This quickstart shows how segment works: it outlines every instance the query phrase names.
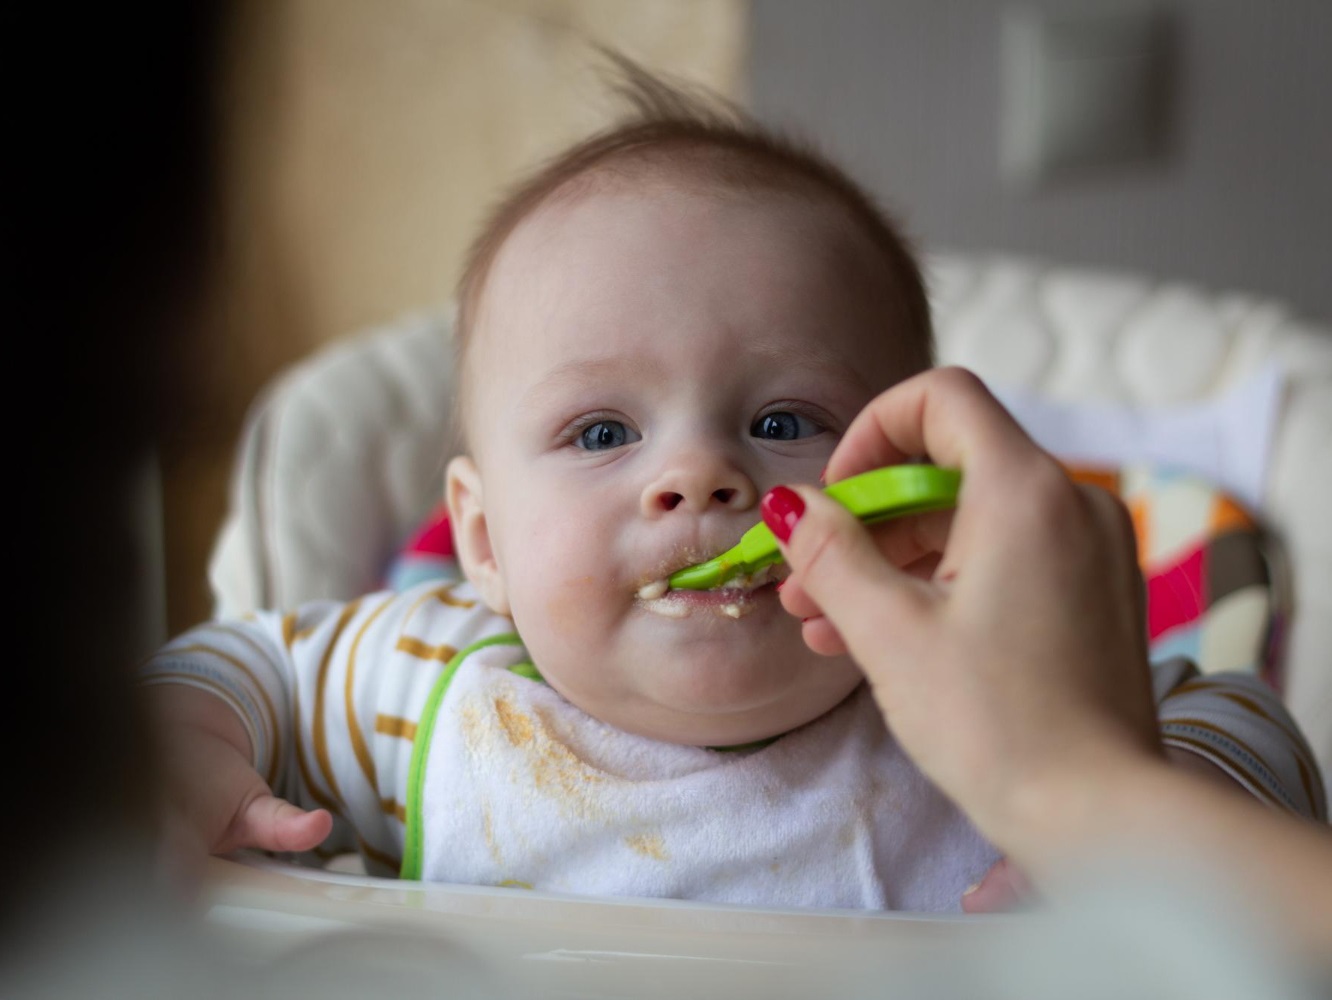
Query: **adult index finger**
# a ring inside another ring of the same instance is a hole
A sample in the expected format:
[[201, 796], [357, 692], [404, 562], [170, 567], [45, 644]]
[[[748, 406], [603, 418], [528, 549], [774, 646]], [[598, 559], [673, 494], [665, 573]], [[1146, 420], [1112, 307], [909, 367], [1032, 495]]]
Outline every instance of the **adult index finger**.
[[[848, 511], [819, 490], [803, 486], [793, 488], [804, 508], [787, 528], [794, 528], [784, 545], [786, 560], [791, 568], [793, 579], [837, 630], [851, 655], [872, 679], [876, 653], [907, 630], [918, 629], [931, 602], [927, 584], [893, 567], [885, 558], [867, 529]], [[769, 520], [769, 508], [765, 502], [763, 515], [780, 539], [784, 529]]]
[[983, 472], [996, 457], [1010, 463], [1025, 453], [1042, 454], [1037, 446], [977, 376], [963, 368], [948, 367], [929, 370], [893, 386], [871, 401], [855, 418], [836, 447], [824, 475], [829, 484], [861, 472], [925, 457], [940, 466]]

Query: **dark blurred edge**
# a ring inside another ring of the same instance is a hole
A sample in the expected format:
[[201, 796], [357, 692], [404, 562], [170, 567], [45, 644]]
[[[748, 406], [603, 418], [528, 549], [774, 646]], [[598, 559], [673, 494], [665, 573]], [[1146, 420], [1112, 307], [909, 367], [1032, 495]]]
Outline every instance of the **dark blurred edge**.
[[8, 436], [20, 458], [5, 476], [11, 549], [8, 592], [22, 595], [9, 623], [19, 640], [2, 688], [7, 772], [16, 783], [4, 791], [3, 858], [8, 868], [0, 941], [12, 944], [28, 907], [59, 874], [128, 843], [141, 844], [151, 818], [152, 756], [130, 683], [145, 576], [131, 533], [135, 477], [165, 431], [186, 418], [191, 397], [191, 354], [203, 332], [203, 295], [215, 230], [216, 76], [230, 5], [212, 0], [165, 5], [30, 5], [5, 9], [7, 136], [3, 273], [6, 287]]

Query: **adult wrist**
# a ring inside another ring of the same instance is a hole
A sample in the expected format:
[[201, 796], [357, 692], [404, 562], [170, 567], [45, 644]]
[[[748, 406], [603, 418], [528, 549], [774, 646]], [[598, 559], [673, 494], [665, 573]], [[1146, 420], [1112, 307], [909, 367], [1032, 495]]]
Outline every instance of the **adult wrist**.
[[[1036, 881], [1059, 870], [1069, 861], [1107, 847], [1122, 848], [1125, 836], [1133, 837], [1133, 829], [1141, 825], [1144, 838], [1150, 834], [1149, 824], [1138, 822], [1144, 803], [1151, 802], [1156, 786], [1173, 780], [1169, 764], [1158, 748], [1133, 746], [1120, 742], [1098, 748], [1088, 745], [1076, 752], [1065, 754], [1024, 776], [997, 811], [991, 838]], [[1128, 825], [1126, 830], [1116, 826], [1116, 822]]]

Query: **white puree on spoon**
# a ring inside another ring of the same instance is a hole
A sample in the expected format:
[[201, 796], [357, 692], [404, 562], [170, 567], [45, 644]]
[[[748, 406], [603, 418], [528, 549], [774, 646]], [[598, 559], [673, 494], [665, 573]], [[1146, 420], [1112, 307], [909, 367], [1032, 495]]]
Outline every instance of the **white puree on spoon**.
[[[738, 591], [737, 600], [718, 605], [717, 610], [731, 618], [738, 619], [753, 611], [757, 604], [751, 599], [753, 591], [771, 581], [773, 566], [766, 566], [750, 576], [736, 576], [716, 589]], [[665, 617], [676, 618], [684, 617], [692, 610], [684, 600], [672, 600], [667, 597], [671, 587], [665, 578], [649, 582], [639, 588], [636, 595], [645, 608], [651, 612]]]

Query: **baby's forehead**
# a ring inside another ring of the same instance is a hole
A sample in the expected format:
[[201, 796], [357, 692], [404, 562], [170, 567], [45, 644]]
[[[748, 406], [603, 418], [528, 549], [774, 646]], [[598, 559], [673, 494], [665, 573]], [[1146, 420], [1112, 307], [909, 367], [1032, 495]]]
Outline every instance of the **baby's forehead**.
[[[743, 208], [749, 218], [768, 216], [774, 228], [800, 234], [787, 249], [792, 255], [823, 258], [833, 249], [860, 260], [876, 256], [874, 248], [849, 212], [835, 198], [815, 190], [765, 184], [743, 186], [685, 171], [677, 174], [656, 173], [579, 178], [555, 192], [515, 225], [496, 251], [480, 294], [477, 313], [481, 313], [491, 293], [510, 294], [544, 264], [559, 264], [572, 249], [605, 241], [622, 231], [621, 221], [628, 215], [656, 220], [642, 235], [658, 243], [707, 240], [708, 227], [686, 229], [678, 223], [686, 217], [706, 217], [727, 206]], [[631, 271], [640, 260], [630, 255], [616, 262], [618, 268]]]
[[[572, 329], [618, 329], [651, 316], [710, 307], [720, 322], [727, 314], [737, 322], [760, 311], [764, 302], [780, 303], [800, 289], [812, 290], [836, 284], [860, 302], [872, 281], [874, 249], [833, 205], [777, 191], [741, 191], [673, 185], [631, 186], [620, 184], [595, 188], [544, 205], [516, 227], [497, 254], [476, 309], [468, 352], [475, 360], [486, 359], [486, 367], [510, 365], [514, 337], [524, 340], [535, 326], [569, 335]], [[729, 275], [726, 282], [698, 278], [699, 272]], [[542, 339], [536, 349], [556, 348]]]
[[[461, 370], [463, 408], [480, 401], [471, 389], [484, 371], [490, 391], [496, 378], [504, 379], [513, 361], [515, 331], [549, 324], [553, 315], [584, 315], [591, 326], [597, 310], [609, 301], [636, 303], [634, 287], [661, 282], [656, 262], [664, 256], [676, 260], [709, 255], [724, 259], [736, 249], [729, 220], [757, 237], [749, 248], [740, 248], [791, 276], [790, 288], [833, 283], [848, 292], [848, 300], [876, 312], [897, 297], [881, 251], [850, 210], [831, 193], [809, 184], [774, 183], [770, 178], [739, 178], [700, 171], [606, 171], [575, 179], [549, 195], [511, 228], [497, 248], [474, 303]], [[735, 295], [746, 296], [744, 282], [733, 287]], [[625, 314], [611, 310], [616, 323]], [[718, 294], [729, 296], [729, 285]]]

